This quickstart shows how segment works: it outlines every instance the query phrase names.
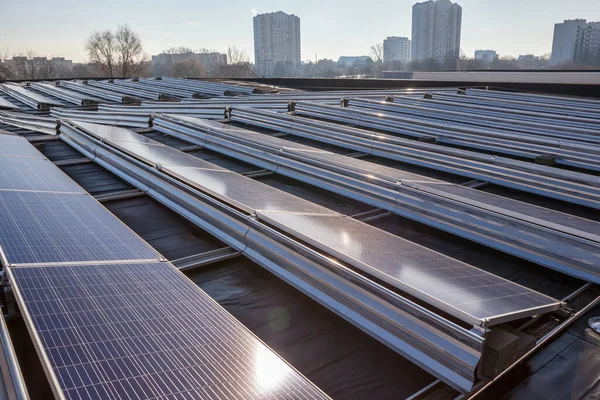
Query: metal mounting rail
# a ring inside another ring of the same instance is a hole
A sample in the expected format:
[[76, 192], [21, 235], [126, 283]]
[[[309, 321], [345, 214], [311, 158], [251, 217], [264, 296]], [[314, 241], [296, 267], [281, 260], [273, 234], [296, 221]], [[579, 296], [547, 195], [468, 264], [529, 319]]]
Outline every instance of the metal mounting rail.
[[590, 119], [584, 119], [577, 117], [571, 117], [564, 115], [555, 115], [548, 113], [544, 113], [513, 109], [497, 108], [484, 105], [464, 103], [439, 96], [437, 92], [423, 99], [423, 104], [430, 107], [435, 108], [441, 107], [457, 111], [467, 112], [476, 115], [485, 115], [497, 117], [501, 117], [508, 116], [508, 118], [548, 124], [553, 125], [579, 128], [584, 129], [596, 129], [597, 125], [597, 121]]
[[446, 99], [464, 104], [480, 105], [492, 108], [506, 110], [511, 113], [524, 111], [538, 113], [544, 113], [556, 119], [565, 119], [580, 118], [590, 121], [598, 118], [598, 114], [593, 111], [583, 110], [579, 107], [547, 104], [543, 105], [533, 104], [531, 102], [487, 97], [478, 97], [474, 95], [464, 95], [448, 93], [434, 93], [431, 95], [435, 98]]
[[374, 206], [460, 236], [513, 255], [585, 280], [600, 283], [600, 223], [595, 222], [493, 195], [411, 174], [359, 160], [352, 161], [343, 156], [285, 149], [295, 143], [279, 139], [269, 139], [268, 144], [264, 135], [238, 129], [232, 130], [216, 128], [221, 124], [198, 121], [196, 126], [192, 120], [158, 115], [155, 119], [155, 129], [237, 159], [321, 188]]
[[91, 87], [103, 89], [115, 93], [120, 93], [125, 95], [134, 96], [135, 98], [153, 100], [166, 100], [172, 97], [166, 95], [162, 95], [159, 93], [152, 92], [134, 88], [127, 87], [119, 85], [115, 85], [114, 83], [103, 82], [90, 80], [86, 84]]
[[5, 320], [4, 315], [0, 315], [0, 342], [2, 349], [2, 359], [0, 362], [0, 378], [9, 378], [4, 383], [6, 390], [7, 399], [28, 400], [29, 398], [28, 392], [24, 380], [18, 360], [15, 353]]
[[491, 90], [469, 88], [464, 91], [466, 95], [472, 95], [489, 97], [521, 100], [525, 100], [532, 103], [543, 104], [564, 105], [566, 106], [577, 107], [581, 109], [588, 109], [600, 111], [600, 101], [592, 99], [553, 95], [515, 92], [510, 92]]
[[353, 125], [358, 127], [374, 129], [398, 135], [458, 146], [471, 149], [493, 152], [497, 154], [528, 158], [537, 161], [540, 156], [550, 157], [558, 164], [596, 171], [600, 171], [600, 146], [589, 143], [584, 144], [564, 139], [543, 138], [539, 136], [513, 133], [436, 121], [390, 113], [384, 113], [379, 110], [343, 107], [336, 107], [327, 105], [299, 102], [295, 109], [296, 114], [330, 120]]
[[62, 87], [92, 96], [96, 98], [104, 99], [110, 101], [120, 103], [129, 103], [141, 100], [137, 98], [117, 93], [113, 91], [110, 91], [84, 84], [68, 81], [60, 81], [56, 84]]
[[242, 253], [228, 246], [223, 248], [210, 251], [174, 260], [170, 262], [181, 271], [186, 271], [231, 259], [240, 256]]
[[16, 84], [0, 84], [0, 91], [21, 102], [34, 109], [47, 109], [54, 106], [60, 106], [64, 105], [62, 102], [51, 99], [47, 97], [26, 89]]
[[554, 124], [550, 120], [546, 122], [537, 122], [525, 120], [514, 119], [508, 114], [501, 116], [494, 116], [483, 113], [475, 115], [471, 113], [446, 109], [441, 106], [433, 107], [433, 100], [420, 99], [401, 97], [395, 97], [393, 102], [359, 98], [353, 98], [348, 101], [349, 107], [357, 107], [371, 109], [436, 121], [448, 121], [454, 124], [463, 124], [473, 127], [477, 126], [510, 132], [517, 132], [542, 137], [594, 143], [600, 143], [600, 132], [595, 130], [578, 128], [571, 126], [562, 126]]
[[249, 216], [230, 208], [219, 201], [167, 176], [150, 166], [137, 161], [67, 125], [62, 125], [61, 138], [93, 160], [216, 237], [380, 341], [445, 382], [463, 392], [470, 391], [476, 381], [477, 367], [484, 349], [484, 337], [449, 321], [383, 287], [347, 268], [343, 268], [330, 258], [287, 237]]
[[73, 104], [82, 106], [95, 105], [101, 103], [103, 100], [93, 96], [87, 95], [82, 94], [74, 91], [64, 89], [58, 86], [44, 83], [33, 82], [28, 84], [33, 88], [41, 92], [55, 97]]
[[453, 149], [413, 140], [403, 139], [366, 130], [290, 115], [245, 108], [233, 109], [231, 120], [294, 135], [392, 160], [450, 173], [564, 201], [593, 208], [600, 209], [600, 178], [596, 176], [544, 166], [522, 161], [488, 155], [466, 150]]

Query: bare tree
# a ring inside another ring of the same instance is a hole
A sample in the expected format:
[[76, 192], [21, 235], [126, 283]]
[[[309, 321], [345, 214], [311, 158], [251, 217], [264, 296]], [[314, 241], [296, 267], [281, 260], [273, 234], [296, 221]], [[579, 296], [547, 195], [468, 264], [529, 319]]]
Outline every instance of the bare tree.
[[197, 60], [189, 59], [175, 63], [173, 70], [173, 76], [180, 78], [203, 78], [207, 77], [207, 70], [205, 66]]
[[191, 48], [183, 46], [179, 46], [181, 47], [173, 47], [163, 50], [163, 53], [167, 54], [176, 55], [182, 54], [193, 53], [193, 51]]
[[233, 65], [238, 65], [246, 63], [250, 62], [247, 54], [245, 50], [240, 50], [236, 48], [238, 47], [233, 46], [229, 46], [228, 49], [227, 56], [228, 64]]
[[116, 73], [123, 77], [127, 77], [132, 76], [140, 72], [148, 58], [143, 49], [139, 36], [126, 25], [120, 25], [115, 33], [108, 30], [95, 32], [87, 39], [86, 48], [91, 63], [99, 65], [104, 73], [110, 77], [114, 77]]
[[113, 77], [116, 69], [116, 57], [117, 45], [113, 34], [108, 30], [103, 31], [96, 31], [87, 39], [86, 48], [91, 64], [95, 64], [99, 66], [104, 73], [109, 77]]
[[10, 79], [14, 76], [13, 75], [11, 68], [4, 62], [8, 57], [6, 52], [0, 52], [0, 80], [5, 80]]
[[383, 44], [381, 43], [377, 43], [373, 45], [372, 45], [370, 49], [371, 55], [373, 58], [375, 62], [382, 62], [383, 60]]
[[143, 48], [139, 36], [126, 25], [119, 26], [115, 35], [117, 46], [118, 61], [122, 77], [127, 77], [131, 75], [140, 72], [142, 62], [148, 58], [143, 52]]

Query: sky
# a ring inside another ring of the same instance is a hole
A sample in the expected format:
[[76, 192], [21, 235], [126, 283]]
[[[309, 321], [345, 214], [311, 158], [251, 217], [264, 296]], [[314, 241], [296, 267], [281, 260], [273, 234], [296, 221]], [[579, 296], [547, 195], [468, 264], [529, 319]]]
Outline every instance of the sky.
[[[223, 52], [231, 45], [246, 51], [253, 61], [253, 14], [280, 10], [301, 17], [302, 60], [312, 60], [325, 58], [336, 59], [343, 55], [368, 55], [371, 45], [382, 41], [388, 36], [410, 36], [413, 0], [383, 0], [370, 2], [363, 0], [228, 0], [224, 1], [202, 0], [151, 0], [139, 1], [105, 0], [98, 1], [66, 0], [53, 1], [41, 0], [0, 0], [0, 53], [17, 54], [32, 50], [42, 56], [62, 56], [77, 62], [86, 62], [85, 40], [94, 30], [115, 29], [120, 24], [127, 24], [140, 35], [146, 54], [157, 54], [168, 47], [185, 46], [193, 49], [208, 48]], [[494, 49], [501, 55], [540, 54], [551, 52], [554, 24], [567, 19], [581, 18], [600, 22], [600, 0], [453, 0], [463, 7], [461, 50], [471, 58], [476, 49]]]

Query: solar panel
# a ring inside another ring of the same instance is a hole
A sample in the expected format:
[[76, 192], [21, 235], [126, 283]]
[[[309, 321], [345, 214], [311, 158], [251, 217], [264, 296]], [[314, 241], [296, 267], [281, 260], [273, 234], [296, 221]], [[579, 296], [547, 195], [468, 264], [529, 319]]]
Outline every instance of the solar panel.
[[438, 180], [429, 177], [408, 172], [397, 169], [354, 158], [339, 154], [329, 153], [328, 154], [299, 152], [292, 149], [290, 150], [286, 149], [286, 153], [294, 154], [309, 158], [325, 165], [334, 166], [340, 169], [354, 171], [368, 176], [369, 175], [377, 177], [381, 179], [393, 182], [407, 181], [430, 182], [436, 182], [443, 183]]
[[406, 292], [466, 322], [477, 324], [488, 323], [489, 325], [556, 310], [560, 305], [559, 301], [459, 261], [360, 222], [344, 216], [322, 216], [275, 213], [258, 213], [259, 218], [290, 234]]
[[600, 223], [568, 214], [545, 208], [540, 207], [519, 201], [456, 185], [443, 185], [432, 183], [419, 183], [411, 186], [435, 194], [450, 195], [456, 200], [494, 211], [498, 211], [515, 217], [521, 219], [546, 225], [549, 223], [568, 228], [575, 231], [580, 231], [578, 236], [586, 236], [593, 240], [600, 242]]
[[113, 126], [103, 125], [77, 121], [71, 121], [71, 124], [82, 129], [98, 139], [103, 139], [108, 141], [113, 140], [121, 140], [144, 144], [158, 144], [154, 141], [130, 130]]
[[207, 130], [227, 135], [227, 139], [238, 142], [250, 141], [259, 146], [267, 147], [273, 150], [278, 150], [283, 148], [287, 148], [301, 151], [330, 154], [330, 152], [314, 147], [300, 144], [292, 141], [283, 139], [237, 127], [213, 121], [197, 118], [178, 115], [169, 116], [169, 117], [185, 121], [193, 126], [199, 126], [203, 127]]
[[340, 215], [334, 211], [251, 179], [234, 173], [173, 166], [162, 167], [162, 170], [183, 181], [232, 205], [249, 213], [254, 213], [260, 210], [272, 212], [290, 212], [332, 215]]
[[19, 158], [0, 156], [0, 190], [6, 189], [13, 190], [48, 191], [60, 192], [85, 193], [83, 189], [79, 186], [49, 160], [29, 158]]
[[29, 158], [33, 158], [46, 159], [34, 146], [30, 144], [28, 140], [22, 137], [10, 135], [0, 134], [0, 155], [5, 156]]
[[0, 191], [0, 247], [5, 265], [39, 263], [54, 263], [126, 260], [154, 260], [161, 259], [160, 255], [89, 195], [44, 192]]
[[67, 400], [96, 399], [326, 399], [326, 395], [287, 364], [195, 285], [167, 262], [142, 264], [26, 267], [11, 268], [9, 274], [28, 323], [39, 339], [38, 350], [43, 353], [53, 375], [51, 379]]
[[12, 109], [17, 110], [20, 108], [7, 100], [2, 97], [0, 97], [0, 109]]
[[74, 125], [80, 127], [89, 134], [104, 141], [146, 163], [152, 165], [158, 164], [163, 165], [178, 165], [190, 167], [227, 171], [226, 169], [202, 160], [198, 158], [157, 142], [127, 129], [97, 124], [81, 122], [75, 122]]

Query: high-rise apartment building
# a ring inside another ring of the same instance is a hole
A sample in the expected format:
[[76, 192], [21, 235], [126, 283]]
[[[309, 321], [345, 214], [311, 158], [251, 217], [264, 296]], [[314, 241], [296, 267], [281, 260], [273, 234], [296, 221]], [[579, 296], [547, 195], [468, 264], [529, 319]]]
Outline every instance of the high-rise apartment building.
[[588, 22], [584, 19], [577, 19], [573, 20], [566, 20], [562, 23], [555, 24], [551, 61], [551, 65], [555, 66], [561, 64], [600, 65], [600, 22]]
[[269, 77], [287, 75], [292, 75], [300, 65], [301, 59], [300, 18], [294, 15], [289, 15], [283, 12], [279, 11], [274, 13], [260, 14], [254, 17], [254, 32], [255, 62], [256, 70], [259, 76]]
[[575, 42], [576, 42], [577, 31], [579, 27], [587, 23], [585, 19], [577, 19], [573, 20], [566, 20], [562, 23], [555, 24], [552, 51], [550, 65], [556, 65], [566, 63], [572, 63], [574, 60]]
[[439, 63], [452, 62], [459, 58], [460, 46], [462, 10], [461, 6], [448, 0], [432, 0], [422, 3], [418, 3], [413, 6], [412, 29], [412, 61], [419, 60], [433, 59]]
[[596, 66], [600, 66], [600, 22], [589, 22], [586, 24], [578, 27], [576, 35], [574, 54], [574, 64]]
[[383, 59], [384, 63], [389, 63], [398, 61], [405, 64], [411, 62], [411, 41], [406, 37], [397, 37], [393, 36], [385, 39], [383, 43]]

